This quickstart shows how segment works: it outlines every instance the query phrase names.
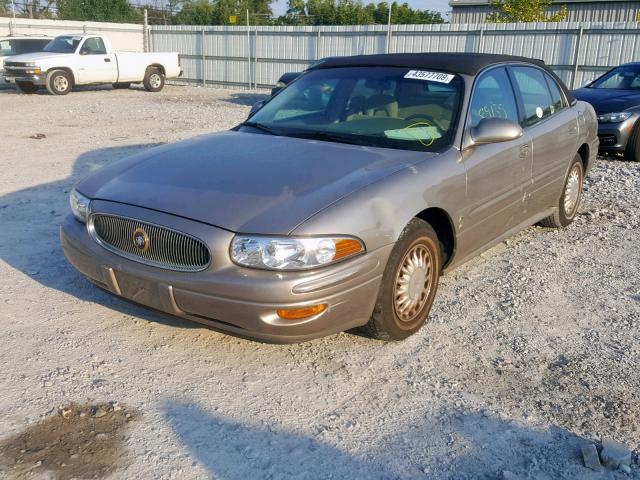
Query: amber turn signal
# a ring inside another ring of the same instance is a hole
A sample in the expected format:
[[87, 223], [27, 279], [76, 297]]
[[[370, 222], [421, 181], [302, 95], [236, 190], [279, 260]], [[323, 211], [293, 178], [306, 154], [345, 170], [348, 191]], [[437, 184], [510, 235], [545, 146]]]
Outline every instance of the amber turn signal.
[[307, 318], [321, 313], [326, 310], [327, 306], [326, 304], [319, 304], [300, 308], [278, 309], [276, 312], [278, 316], [282, 319], [289, 320], [297, 320]]
[[360, 253], [363, 249], [362, 243], [354, 239], [340, 239], [335, 242], [336, 251], [333, 259], [334, 261], [340, 259], [344, 258]]

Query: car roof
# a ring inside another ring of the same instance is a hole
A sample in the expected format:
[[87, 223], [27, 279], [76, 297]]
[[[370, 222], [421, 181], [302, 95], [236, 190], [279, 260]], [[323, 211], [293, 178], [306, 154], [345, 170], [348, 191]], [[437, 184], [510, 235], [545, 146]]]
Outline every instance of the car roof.
[[450, 53], [438, 52], [436, 53], [409, 53], [362, 55], [346, 57], [332, 57], [325, 59], [310, 67], [310, 69], [317, 69], [354, 66], [380, 66], [434, 69], [449, 72], [470, 75], [475, 75], [488, 66], [503, 63], [523, 62], [532, 64], [545, 68], [544, 61], [524, 57], [507, 55], [468, 53]]
[[28, 40], [30, 39], [41, 40], [45, 39], [50, 40], [54, 38], [54, 37], [43, 35], [15, 35], [13, 36], [0, 36], [0, 40], [4, 41], [5, 40]]

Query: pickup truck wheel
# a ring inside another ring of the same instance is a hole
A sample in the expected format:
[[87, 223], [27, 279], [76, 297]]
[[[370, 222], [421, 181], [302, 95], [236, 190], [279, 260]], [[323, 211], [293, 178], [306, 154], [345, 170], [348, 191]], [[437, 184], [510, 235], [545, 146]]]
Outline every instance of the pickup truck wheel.
[[46, 85], [47, 89], [51, 94], [58, 95], [65, 95], [69, 93], [72, 88], [72, 83], [71, 75], [67, 72], [63, 70], [53, 70], [47, 74]]
[[367, 336], [383, 340], [401, 340], [418, 331], [425, 322], [433, 303], [436, 294], [441, 268], [440, 242], [434, 229], [427, 223], [415, 217], [404, 229], [390, 255], [383, 275], [374, 311], [369, 321], [362, 329]]
[[628, 140], [625, 152], [625, 158], [631, 161], [640, 162], [640, 121], [636, 121], [636, 123], [630, 136]]
[[150, 92], [158, 92], [163, 89], [165, 81], [164, 76], [161, 71], [157, 68], [148, 68], [146, 72], [143, 80], [143, 84], [145, 89]]
[[17, 89], [22, 93], [27, 94], [31, 94], [36, 93], [39, 88], [38, 86], [30, 82], [25, 82], [19, 81], [21, 82], [16, 82]]
[[114, 89], [128, 89], [131, 85], [131, 83], [129, 82], [125, 82], [121, 83], [113, 83], [112, 85]]
[[554, 214], [540, 221], [540, 225], [551, 228], [563, 228], [569, 225], [574, 219], [576, 215], [581, 201], [584, 176], [584, 168], [580, 155], [576, 154], [569, 169], [559, 201], [556, 211]]

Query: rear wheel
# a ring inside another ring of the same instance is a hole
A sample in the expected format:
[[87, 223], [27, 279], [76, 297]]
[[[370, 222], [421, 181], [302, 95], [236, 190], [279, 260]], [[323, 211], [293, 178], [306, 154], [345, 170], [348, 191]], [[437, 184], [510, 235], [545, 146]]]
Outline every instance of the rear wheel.
[[46, 86], [48, 91], [52, 94], [57, 95], [64, 95], [68, 94], [71, 90], [73, 84], [71, 76], [69, 73], [63, 70], [53, 70], [47, 74]]
[[363, 327], [363, 332], [374, 338], [385, 340], [401, 340], [418, 331], [426, 321], [436, 294], [441, 267], [441, 253], [437, 234], [429, 224], [415, 217], [405, 228], [391, 253], [384, 272], [374, 311], [367, 325]]
[[632, 161], [640, 162], [640, 120], [637, 121], [629, 138], [627, 144], [625, 152], [625, 158]]
[[129, 82], [122, 82], [118, 83], [113, 83], [112, 85], [114, 89], [128, 89], [131, 85], [131, 83]]
[[568, 226], [574, 219], [577, 213], [582, 195], [582, 191], [584, 176], [584, 168], [580, 155], [576, 154], [572, 162], [565, 180], [564, 187], [555, 213], [541, 221], [541, 225], [552, 228], [562, 228]]
[[150, 92], [158, 92], [162, 90], [164, 86], [165, 79], [163, 74], [159, 69], [154, 67], [151, 67], [146, 70], [145, 76], [143, 80], [143, 84], [145, 89]]
[[36, 92], [39, 88], [38, 86], [30, 82], [25, 82], [19, 81], [21, 82], [16, 82], [16, 85], [18, 89], [21, 93], [28, 94], [32, 94]]

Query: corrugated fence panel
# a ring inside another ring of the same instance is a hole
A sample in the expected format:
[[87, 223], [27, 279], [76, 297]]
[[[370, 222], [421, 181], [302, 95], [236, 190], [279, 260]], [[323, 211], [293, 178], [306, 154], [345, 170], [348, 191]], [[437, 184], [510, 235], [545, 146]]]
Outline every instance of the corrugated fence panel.
[[117, 50], [140, 52], [144, 50], [144, 43], [143, 26], [138, 24], [125, 24], [98, 22], [65, 21], [57, 20], [43, 20], [16, 18], [15, 20], [7, 17], [0, 17], [0, 36], [17, 35], [43, 35], [54, 36], [71, 33], [95, 33], [107, 36]]
[[393, 25], [390, 37], [385, 25], [304, 27], [272, 26], [249, 27], [249, 40], [246, 27], [151, 26], [151, 46], [154, 51], [166, 50], [181, 52], [185, 69], [184, 81], [234, 87], [263, 88], [272, 86], [283, 72], [302, 70], [320, 57], [385, 53], [389, 44], [389, 52], [473, 52], [512, 54], [542, 59], [555, 70], [565, 82], [576, 87], [594, 78], [615, 65], [640, 59], [640, 31], [636, 22], [564, 22], [558, 23], [499, 24]]

